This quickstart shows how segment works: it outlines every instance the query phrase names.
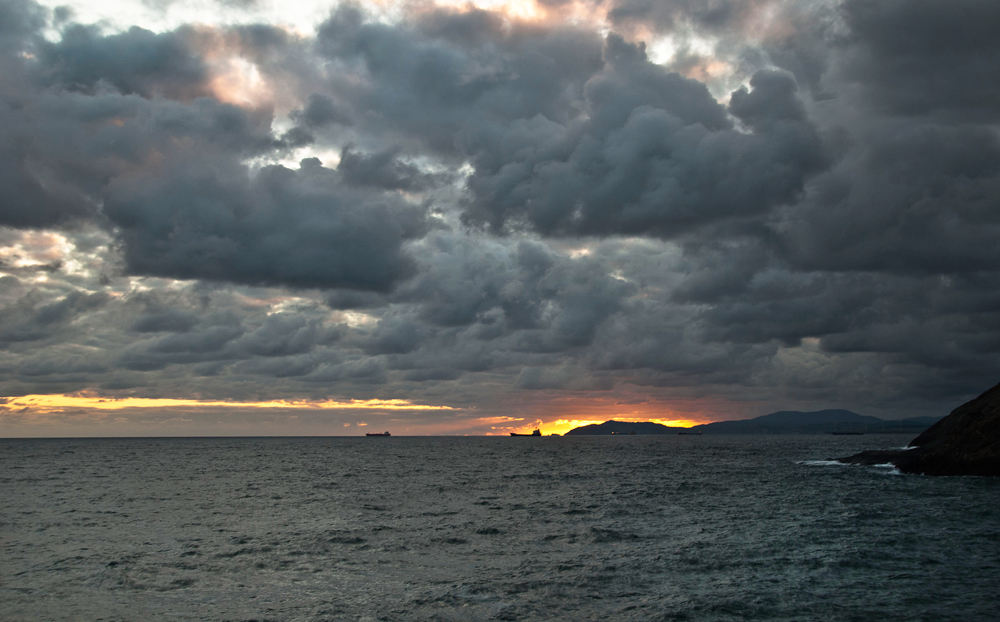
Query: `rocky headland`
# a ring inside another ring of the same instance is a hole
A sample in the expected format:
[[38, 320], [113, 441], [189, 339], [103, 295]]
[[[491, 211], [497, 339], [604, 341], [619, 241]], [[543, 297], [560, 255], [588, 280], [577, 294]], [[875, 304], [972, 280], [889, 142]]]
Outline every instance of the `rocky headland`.
[[1000, 383], [971, 401], [961, 405], [915, 438], [906, 450], [871, 450], [837, 460], [841, 462], [855, 464], [893, 464], [904, 473], [931, 475], [961, 475], [1000, 476]]

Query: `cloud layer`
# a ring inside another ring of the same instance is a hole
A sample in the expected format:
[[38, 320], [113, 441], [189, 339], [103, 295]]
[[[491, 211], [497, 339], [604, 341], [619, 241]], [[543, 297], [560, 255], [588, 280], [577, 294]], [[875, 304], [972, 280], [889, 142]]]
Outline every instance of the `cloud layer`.
[[[997, 382], [1000, 328], [1000, 141], [996, 129], [1000, 11], [988, 0], [943, 3], [884, 0], [576, 3], [572, 22], [542, 3], [532, 19], [501, 8], [396, 7], [336, 6], [308, 33], [269, 23], [110, 29], [25, 0], [0, 0], [0, 389], [5, 396], [70, 393], [237, 401], [399, 398], [461, 409], [414, 414], [405, 424], [412, 432], [499, 432], [588, 403], [608, 417], [659, 411], [667, 418], [735, 418], [782, 407], [843, 407], [889, 416], [938, 411]], [[1, 406], [0, 417], [17, 432], [71, 424]], [[330, 413], [328, 433], [357, 417]], [[210, 423], [194, 414], [185, 432]]]

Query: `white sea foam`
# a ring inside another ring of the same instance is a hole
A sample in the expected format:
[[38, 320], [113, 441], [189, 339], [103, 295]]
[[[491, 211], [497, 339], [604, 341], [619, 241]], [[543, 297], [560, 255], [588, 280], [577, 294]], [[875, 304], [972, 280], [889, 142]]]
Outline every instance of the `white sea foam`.
[[796, 462], [796, 464], [810, 466], [844, 466], [847, 464], [836, 460], [805, 460]]
[[901, 475], [903, 474], [894, 463], [889, 462], [889, 463], [871, 465], [877, 468], [888, 469], [888, 472], [885, 474], [894, 475]]

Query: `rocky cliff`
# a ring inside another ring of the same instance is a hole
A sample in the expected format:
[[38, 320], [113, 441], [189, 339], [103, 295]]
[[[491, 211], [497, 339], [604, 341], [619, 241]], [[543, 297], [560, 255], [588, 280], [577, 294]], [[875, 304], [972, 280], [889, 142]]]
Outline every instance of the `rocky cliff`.
[[931, 475], [969, 475], [1000, 476], [1000, 383], [974, 399], [960, 406], [911, 441], [909, 450], [888, 450], [868, 451], [839, 460], [846, 463], [865, 464], [882, 464], [891, 462], [904, 472]]

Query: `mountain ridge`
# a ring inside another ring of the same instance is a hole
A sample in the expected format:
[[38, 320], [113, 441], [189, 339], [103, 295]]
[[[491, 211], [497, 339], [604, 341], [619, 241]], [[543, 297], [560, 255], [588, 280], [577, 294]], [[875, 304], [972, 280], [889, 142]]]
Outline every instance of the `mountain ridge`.
[[818, 411], [778, 411], [750, 419], [721, 421], [698, 425], [688, 428], [667, 426], [652, 422], [628, 422], [612, 420], [580, 427], [568, 431], [564, 435], [602, 435], [621, 434], [652, 435], [678, 434], [682, 432], [709, 434], [777, 434], [853, 432], [921, 432], [934, 424], [941, 417], [916, 417], [899, 420], [885, 420], [872, 416], [866, 416], [844, 409], [827, 409]]

